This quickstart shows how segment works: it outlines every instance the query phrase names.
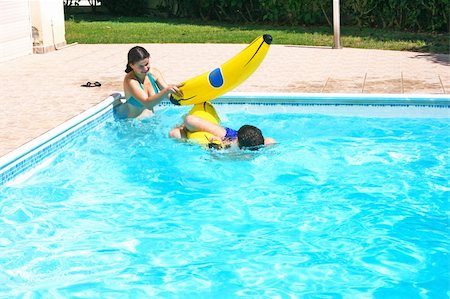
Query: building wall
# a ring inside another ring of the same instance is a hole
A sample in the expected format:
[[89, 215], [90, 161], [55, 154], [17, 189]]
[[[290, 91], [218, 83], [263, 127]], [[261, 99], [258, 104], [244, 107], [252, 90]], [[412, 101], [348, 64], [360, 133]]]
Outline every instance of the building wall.
[[29, 0], [2, 0], [0, 3], [0, 62], [1, 62], [32, 53], [32, 41], [31, 43], [32, 36], [30, 10]]
[[9, 60], [34, 53], [45, 53], [59, 48], [66, 45], [65, 36], [63, 0], [0, 0], [0, 62]]
[[32, 41], [34, 53], [44, 53], [55, 50], [66, 45], [65, 35], [64, 12], [63, 1], [59, 0], [30, 0], [31, 14], [31, 19], [33, 30], [33, 37]]

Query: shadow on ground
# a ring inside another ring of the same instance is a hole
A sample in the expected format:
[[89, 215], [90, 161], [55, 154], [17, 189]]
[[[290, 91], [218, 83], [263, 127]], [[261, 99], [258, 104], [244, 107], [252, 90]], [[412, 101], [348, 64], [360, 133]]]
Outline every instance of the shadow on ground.
[[446, 66], [450, 66], [450, 55], [448, 54], [439, 54], [427, 53], [425, 54], [419, 54], [413, 57], [415, 59], [423, 59], [436, 63]]

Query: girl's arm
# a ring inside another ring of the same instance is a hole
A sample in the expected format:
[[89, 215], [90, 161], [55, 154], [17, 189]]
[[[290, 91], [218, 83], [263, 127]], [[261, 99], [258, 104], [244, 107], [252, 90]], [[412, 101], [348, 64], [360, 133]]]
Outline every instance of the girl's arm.
[[144, 107], [151, 110], [160, 103], [163, 99], [167, 98], [168, 94], [172, 93], [180, 95], [180, 92], [177, 85], [168, 85], [161, 90], [156, 94], [151, 94], [150, 91], [147, 93], [142, 89], [138, 81], [130, 78], [126, 77], [124, 81], [124, 90], [129, 98], [128, 94], [133, 97], [137, 100], [144, 105]]
[[178, 96], [182, 96], [182, 92], [178, 89], [183, 85], [181, 84], [168, 84], [165, 80], [162, 74], [158, 69], [154, 68], [151, 69], [151, 74], [153, 78], [158, 86], [160, 90], [161, 93], [165, 90], [170, 90], [164, 95], [168, 98], [168, 94], [172, 93], [177, 95]]
[[168, 85], [161, 73], [157, 68], [152, 68], [150, 73], [160, 89], [161, 90], [162, 90], [168, 86]]

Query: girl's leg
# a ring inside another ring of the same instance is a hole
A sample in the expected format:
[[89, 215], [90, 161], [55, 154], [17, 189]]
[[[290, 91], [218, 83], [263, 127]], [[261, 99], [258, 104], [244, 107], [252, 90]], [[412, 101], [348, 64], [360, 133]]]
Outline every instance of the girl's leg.
[[210, 133], [215, 136], [220, 138], [224, 138], [226, 133], [226, 129], [209, 121], [192, 115], [187, 115], [185, 118], [185, 123], [186, 129], [192, 132], [199, 131], [204, 131]]
[[169, 136], [170, 138], [179, 139], [186, 139], [186, 129], [184, 124], [182, 124], [174, 128], [169, 132]]
[[124, 119], [128, 118], [129, 110], [128, 104], [127, 103], [123, 103], [118, 100], [113, 105], [114, 108], [113, 109], [114, 117], [118, 119]]

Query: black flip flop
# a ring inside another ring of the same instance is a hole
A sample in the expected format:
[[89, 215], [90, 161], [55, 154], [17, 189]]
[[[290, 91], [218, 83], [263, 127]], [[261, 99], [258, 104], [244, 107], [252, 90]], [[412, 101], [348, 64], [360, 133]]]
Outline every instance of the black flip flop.
[[93, 82], [93, 83], [88, 81], [86, 84], [83, 84], [80, 86], [85, 87], [100, 87], [101, 85], [101, 83], [97, 81]]

